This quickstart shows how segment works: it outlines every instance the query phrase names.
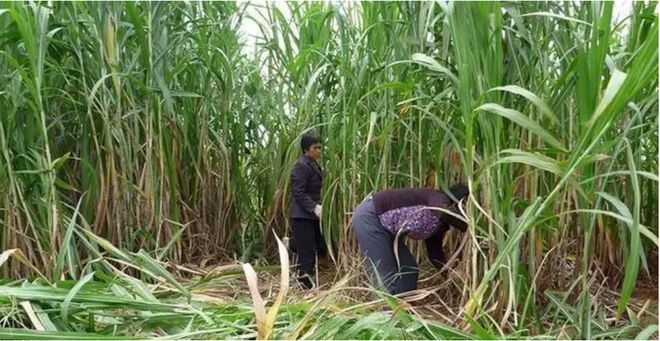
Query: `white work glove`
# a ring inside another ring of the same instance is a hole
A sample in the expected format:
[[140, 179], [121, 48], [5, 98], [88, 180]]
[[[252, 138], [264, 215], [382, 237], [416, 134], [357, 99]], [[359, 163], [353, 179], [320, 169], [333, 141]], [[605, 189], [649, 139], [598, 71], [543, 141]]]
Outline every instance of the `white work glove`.
[[322, 206], [320, 205], [316, 205], [314, 209], [314, 213], [319, 219], [321, 218], [322, 210]]

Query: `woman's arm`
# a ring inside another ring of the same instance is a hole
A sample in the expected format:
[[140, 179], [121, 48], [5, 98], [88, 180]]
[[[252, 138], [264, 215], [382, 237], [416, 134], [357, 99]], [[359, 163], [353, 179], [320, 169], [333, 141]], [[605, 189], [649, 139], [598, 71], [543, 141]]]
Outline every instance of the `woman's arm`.
[[445, 223], [441, 223], [440, 227], [429, 238], [425, 239], [426, 248], [429, 259], [434, 266], [439, 270], [443, 267], [446, 261], [445, 256], [443, 249], [443, 243], [444, 235], [449, 227]]
[[[467, 229], [467, 224], [463, 221], [451, 215], [447, 214], [443, 217], [443, 218], [446, 224], [451, 226], [457, 229], [462, 232], [465, 232]], [[457, 210], [451, 209], [458, 214]]]

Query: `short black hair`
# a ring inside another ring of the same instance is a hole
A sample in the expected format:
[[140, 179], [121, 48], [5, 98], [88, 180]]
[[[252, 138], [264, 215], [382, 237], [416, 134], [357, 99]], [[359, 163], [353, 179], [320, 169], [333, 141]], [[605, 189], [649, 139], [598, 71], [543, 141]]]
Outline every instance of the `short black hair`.
[[306, 133], [302, 135], [300, 142], [301, 148], [303, 153], [306, 151], [313, 145], [321, 142], [320, 138], [314, 133]]
[[461, 200], [469, 195], [469, 190], [468, 186], [461, 184], [451, 186], [448, 190], [444, 191], [451, 197], [453, 197], [451, 199], [456, 201], [457, 202]]

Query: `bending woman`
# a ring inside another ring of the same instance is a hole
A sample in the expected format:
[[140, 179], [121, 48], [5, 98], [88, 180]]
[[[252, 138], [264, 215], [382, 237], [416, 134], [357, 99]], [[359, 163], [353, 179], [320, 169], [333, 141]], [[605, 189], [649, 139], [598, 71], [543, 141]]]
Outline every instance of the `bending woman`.
[[[450, 226], [464, 232], [468, 226], [462, 220], [433, 208], [442, 208], [458, 214], [458, 203], [469, 194], [468, 186], [454, 185], [446, 192], [422, 188], [408, 188], [385, 190], [369, 196], [355, 208], [352, 224], [360, 249], [367, 259], [367, 269], [371, 284], [376, 287], [383, 286], [391, 295], [415, 290], [417, 286], [418, 270], [416, 261], [406, 246], [402, 237], [407, 236], [414, 239], [424, 239], [430, 260], [436, 268], [441, 269], [445, 262], [445, 257], [442, 247], [443, 238]], [[398, 233], [400, 235], [397, 241], [398, 263], [394, 251], [394, 243]]]

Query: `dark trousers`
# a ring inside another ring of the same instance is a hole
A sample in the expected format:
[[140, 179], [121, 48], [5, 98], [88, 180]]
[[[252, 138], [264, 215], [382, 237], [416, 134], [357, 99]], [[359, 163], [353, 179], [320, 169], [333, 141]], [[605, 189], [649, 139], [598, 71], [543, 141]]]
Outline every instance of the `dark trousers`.
[[[326, 255], [327, 249], [320, 228], [320, 224], [318, 220], [290, 218], [291, 228], [291, 250], [298, 254], [298, 262], [297, 267], [299, 275], [310, 275], [310, 280], [315, 276], [316, 256], [322, 257]], [[307, 283], [307, 281], [303, 281], [303, 284], [308, 287], [311, 287], [311, 283]]]
[[416, 289], [418, 277], [418, 267], [414, 258], [404, 243], [402, 237], [399, 238], [397, 247], [399, 260], [398, 265], [394, 251], [394, 241], [395, 237], [382, 226], [376, 213], [372, 198], [367, 198], [356, 208], [352, 220], [353, 229], [362, 252], [366, 257], [366, 266], [371, 284], [375, 287], [385, 289], [392, 294], [407, 292]]

